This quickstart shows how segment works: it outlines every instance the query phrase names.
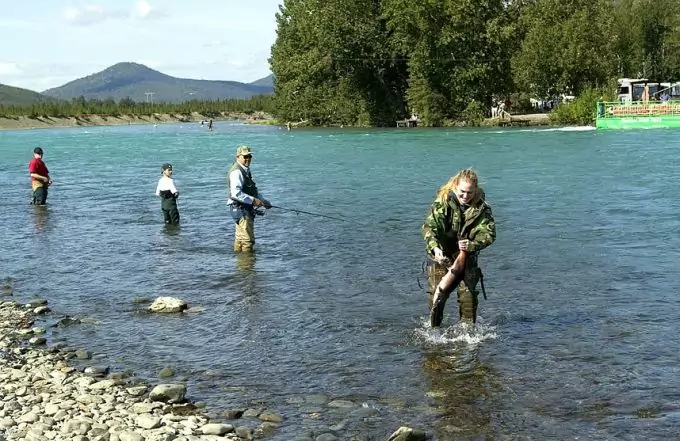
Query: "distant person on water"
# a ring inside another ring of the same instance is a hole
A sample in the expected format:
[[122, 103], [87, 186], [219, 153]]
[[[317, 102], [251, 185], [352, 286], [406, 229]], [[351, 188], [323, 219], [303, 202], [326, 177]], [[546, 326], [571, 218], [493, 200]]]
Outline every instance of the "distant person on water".
[[48, 192], [48, 188], [52, 183], [47, 166], [42, 159], [44, 153], [42, 147], [36, 147], [33, 152], [34, 153], [33, 158], [29, 163], [28, 168], [32, 183], [33, 194], [31, 203], [37, 205], [45, 205], [46, 203]]
[[271, 204], [261, 196], [251, 174], [250, 166], [252, 159], [252, 150], [247, 146], [239, 146], [236, 151], [236, 160], [228, 171], [227, 184], [229, 195], [228, 204], [230, 208], [230, 212], [235, 223], [234, 252], [252, 252], [255, 243], [254, 228], [254, 220], [258, 207], [270, 208]]
[[485, 201], [485, 193], [478, 185], [478, 176], [473, 169], [464, 169], [452, 177], [439, 190], [422, 227], [428, 260], [427, 265], [429, 304], [431, 309], [435, 291], [441, 279], [452, 265], [461, 250], [468, 252], [465, 268], [464, 279], [458, 287], [459, 319], [469, 323], [476, 323], [479, 291], [475, 288], [483, 277], [481, 270], [478, 266], [478, 258], [479, 252], [493, 243], [496, 237], [495, 223], [491, 208]]
[[208, 130], [212, 131], [213, 127], [213, 121], [214, 120], [210, 119], [208, 125]]
[[180, 221], [180, 217], [177, 204], [177, 200], [179, 193], [175, 185], [172, 177], [173, 173], [173, 168], [171, 164], [164, 163], [161, 171], [162, 175], [158, 182], [155, 194], [161, 198], [161, 207], [164, 217], [165, 224], [178, 225]]

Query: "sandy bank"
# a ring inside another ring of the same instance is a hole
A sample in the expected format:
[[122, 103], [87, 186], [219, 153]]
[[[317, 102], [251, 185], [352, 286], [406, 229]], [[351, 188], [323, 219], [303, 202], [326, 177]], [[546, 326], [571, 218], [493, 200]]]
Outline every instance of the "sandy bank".
[[185, 122], [199, 122], [203, 120], [208, 121], [211, 117], [214, 121], [233, 120], [242, 120], [246, 122], [257, 122], [272, 121], [271, 116], [263, 112], [256, 112], [250, 115], [238, 112], [223, 112], [215, 117], [203, 115], [197, 112], [193, 112], [189, 114], [167, 114], [161, 113], [150, 115], [124, 115], [116, 116], [94, 115], [86, 115], [75, 117], [41, 117], [31, 118], [27, 116], [8, 117], [0, 117], [0, 130], [19, 130], [64, 127], [93, 126], [106, 126], [140, 124], [155, 124]]

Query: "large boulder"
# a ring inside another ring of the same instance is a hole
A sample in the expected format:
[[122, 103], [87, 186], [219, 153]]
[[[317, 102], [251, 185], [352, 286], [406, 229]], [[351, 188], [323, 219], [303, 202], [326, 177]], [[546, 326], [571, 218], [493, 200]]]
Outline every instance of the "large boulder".
[[172, 297], [159, 297], [149, 306], [148, 311], [152, 313], [179, 313], [187, 309], [188, 309], [188, 304], [182, 300]]

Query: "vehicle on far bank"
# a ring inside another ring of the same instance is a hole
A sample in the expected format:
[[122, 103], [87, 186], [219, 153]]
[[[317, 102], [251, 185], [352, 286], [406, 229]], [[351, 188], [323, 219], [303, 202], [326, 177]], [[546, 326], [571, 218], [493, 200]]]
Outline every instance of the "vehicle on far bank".
[[648, 128], [669, 128], [680, 127], [680, 82], [653, 82], [643, 78], [638, 79], [622, 78], [618, 80], [617, 101], [612, 102], [599, 101], [596, 105], [596, 128], [601, 129]]

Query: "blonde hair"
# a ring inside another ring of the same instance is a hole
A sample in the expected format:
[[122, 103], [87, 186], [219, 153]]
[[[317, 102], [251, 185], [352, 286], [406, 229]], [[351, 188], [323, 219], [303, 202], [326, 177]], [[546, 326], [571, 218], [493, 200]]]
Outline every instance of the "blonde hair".
[[469, 168], [460, 171], [449, 179], [448, 182], [441, 186], [438, 191], [436, 198], [442, 201], [446, 201], [450, 193], [455, 190], [461, 181], [466, 181], [473, 185], [476, 190], [475, 200], [479, 196], [478, 177], [477, 173], [473, 169]]

